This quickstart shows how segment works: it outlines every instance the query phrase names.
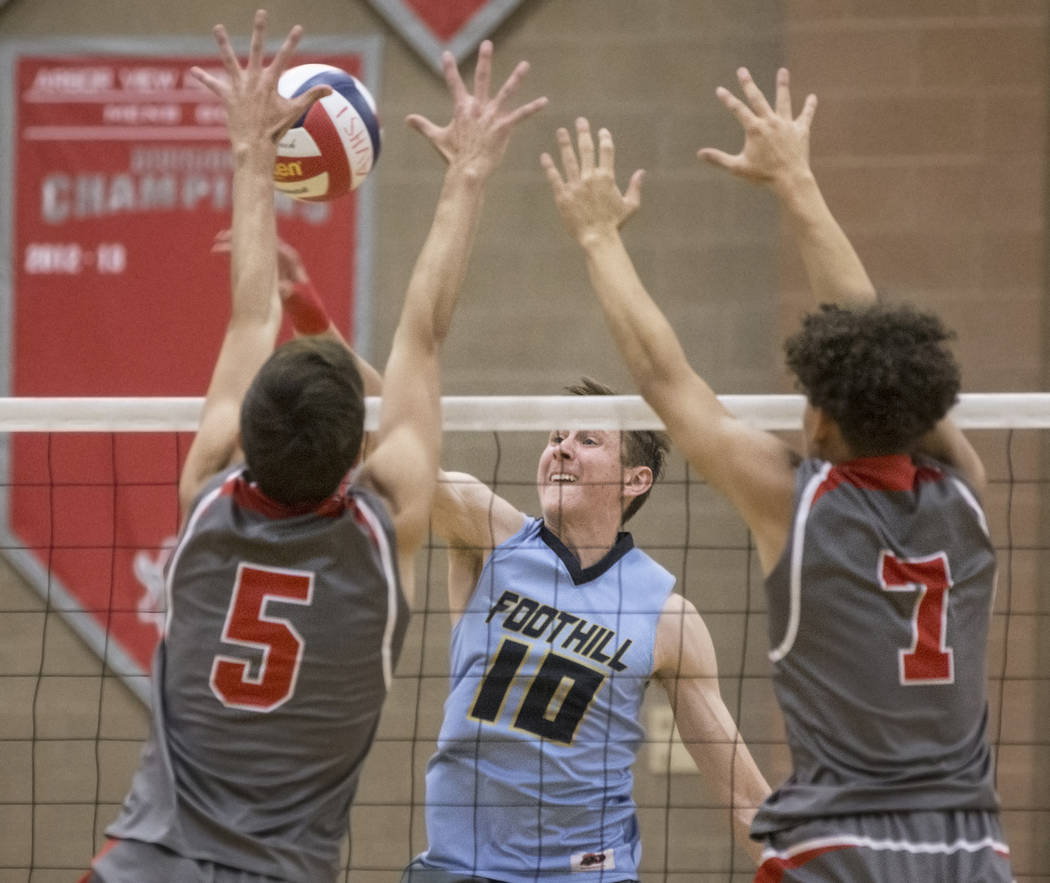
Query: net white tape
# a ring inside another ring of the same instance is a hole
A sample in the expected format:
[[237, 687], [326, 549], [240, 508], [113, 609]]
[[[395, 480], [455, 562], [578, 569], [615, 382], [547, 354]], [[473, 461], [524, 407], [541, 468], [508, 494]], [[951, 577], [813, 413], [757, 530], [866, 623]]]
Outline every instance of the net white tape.
[[[662, 422], [639, 396], [567, 396], [444, 396], [443, 417], [445, 431], [546, 431], [555, 426], [564, 429], [662, 429]], [[123, 431], [138, 432], [195, 431], [203, 401], [202, 397], [106, 398], [64, 397], [21, 398], [0, 398], [0, 431], [43, 431], [58, 432]], [[952, 416], [963, 429], [1010, 428], [1050, 429], [1050, 393], [985, 393], [962, 394]], [[767, 431], [799, 429], [804, 402], [802, 395], [724, 395], [719, 398], [732, 413]], [[367, 400], [366, 429], [377, 428], [379, 399]]]

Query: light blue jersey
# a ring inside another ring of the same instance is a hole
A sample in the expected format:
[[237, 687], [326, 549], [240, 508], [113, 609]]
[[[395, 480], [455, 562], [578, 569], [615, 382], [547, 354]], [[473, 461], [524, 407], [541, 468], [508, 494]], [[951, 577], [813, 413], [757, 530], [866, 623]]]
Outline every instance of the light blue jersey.
[[675, 578], [635, 546], [626, 532], [603, 559], [586, 570], [540, 519], [529, 519], [520, 531], [493, 551], [451, 639], [451, 683], [437, 749], [426, 771], [428, 849], [415, 865], [517, 883], [532, 881], [630, 880], [636, 878], [641, 846], [632, 793], [632, 765], [645, 732], [638, 719], [645, 689], [653, 670], [656, 627]]

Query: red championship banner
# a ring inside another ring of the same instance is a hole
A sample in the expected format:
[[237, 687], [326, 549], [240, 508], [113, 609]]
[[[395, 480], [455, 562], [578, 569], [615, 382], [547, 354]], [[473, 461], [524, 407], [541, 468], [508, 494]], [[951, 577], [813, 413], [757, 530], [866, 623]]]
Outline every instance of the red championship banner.
[[[115, 39], [106, 41], [0, 43], [0, 69], [5, 73], [0, 119], [9, 142], [0, 164], [10, 194], [0, 226], [0, 393], [11, 396], [203, 396], [229, 315], [229, 257], [210, 253], [214, 235], [230, 224], [231, 166], [223, 111], [214, 97], [187, 74], [193, 64], [222, 74], [214, 44], [205, 39], [179, 43]], [[19, 433], [3, 437], [0, 464], [4, 473], [0, 513], [4, 553], [143, 699], [148, 696], [147, 672], [164, 621], [163, 565], [177, 529], [176, 478], [191, 437], [185, 434]], [[367, 353], [371, 188], [368, 182], [348, 197], [328, 203], [295, 202], [282, 196], [278, 201], [279, 234], [299, 250], [336, 324]], [[379, 38], [329, 38], [301, 45], [296, 62], [321, 62], [347, 69], [378, 94]]]
[[520, 5], [521, 0], [368, 0], [388, 22], [438, 74], [442, 74], [441, 57], [445, 50], [451, 51], [457, 61], [461, 61], [473, 52], [483, 39], [489, 36], [512, 11]]

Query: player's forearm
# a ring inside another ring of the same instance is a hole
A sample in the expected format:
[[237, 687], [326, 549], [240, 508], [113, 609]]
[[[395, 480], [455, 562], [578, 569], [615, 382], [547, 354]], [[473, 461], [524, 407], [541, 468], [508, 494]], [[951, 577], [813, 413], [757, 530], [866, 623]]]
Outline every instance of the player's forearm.
[[234, 148], [233, 213], [231, 251], [232, 311], [230, 321], [271, 322], [276, 326], [280, 311], [275, 308], [277, 277], [276, 252], [277, 242], [272, 173], [274, 150], [272, 144], [260, 144]]
[[587, 234], [581, 241], [593, 289], [603, 309], [607, 323], [635, 381], [644, 394], [672, 382], [688, 365], [676, 335], [664, 316], [644, 287], [617, 231]]
[[742, 834], [746, 836], [758, 807], [762, 804], [770, 792], [769, 785], [755, 763], [747, 746], [738, 732], [736, 738], [733, 761], [734, 778], [733, 797], [733, 808], [734, 820], [741, 830]]
[[876, 300], [875, 289], [859, 257], [845, 233], [831, 212], [812, 173], [808, 168], [775, 180], [769, 184], [787, 214], [803, 260], [812, 292], [817, 303], [836, 303], [842, 305], [862, 305]]
[[[694, 761], [718, 803], [730, 809], [735, 839], [744, 846], [757, 863], [762, 848], [750, 838], [750, 826], [756, 812], [769, 793], [769, 786], [759, 770], [741, 736], [734, 728], [719, 735], [709, 734], [703, 737], [703, 741], [687, 743]], [[732, 752], [711, 751], [710, 740], [727, 741], [732, 745]]]
[[686, 748], [718, 803], [731, 809], [737, 836], [747, 843], [749, 827], [757, 809], [771, 792], [719, 691], [714, 660], [714, 651], [709, 637], [701, 641], [699, 627], [691, 629], [686, 621], [680, 665], [683, 672], [707, 669], [711, 677], [682, 677], [682, 672], [670, 685], [670, 695], [680, 735]]
[[484, 181], [458, 167], [450, 166], [446, 174], [433, 222], [410, 279], [402, 321], [403, 325], [423, 342], [439, 347], [447, 335], [455, 305], [465, 276], [475, 237], [483, 201]]

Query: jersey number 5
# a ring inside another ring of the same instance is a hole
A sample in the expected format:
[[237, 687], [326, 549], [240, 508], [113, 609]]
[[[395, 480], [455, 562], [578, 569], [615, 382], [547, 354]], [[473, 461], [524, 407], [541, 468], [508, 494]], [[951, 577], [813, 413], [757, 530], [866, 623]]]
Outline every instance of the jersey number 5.
[[314, 573], [276, 569], [240, 563], [222, 635], [222, 641], [262, 652], [253, 675], [250, 660], [219, 654], [214, 657], [210, 678], [211, 690], [225, 707], [268, 713], [283, 704], [294, 694], [305, 642], [290, 620], [266, 613], [271, 600], [306, 605], [312, 602]]
[[879, 578], [882, 589], [886, 591], [919, 591], [919, 598], [911, 617], [912, 644], [909, 650], [899, 650], [900, 684], [907, 685], [954, 683], [953, 650], [946, 645], [948, 604], [951, 581], [947, 556], [942, 552], [922, 558], [900, 559], [885, 550], [879, 556]]

